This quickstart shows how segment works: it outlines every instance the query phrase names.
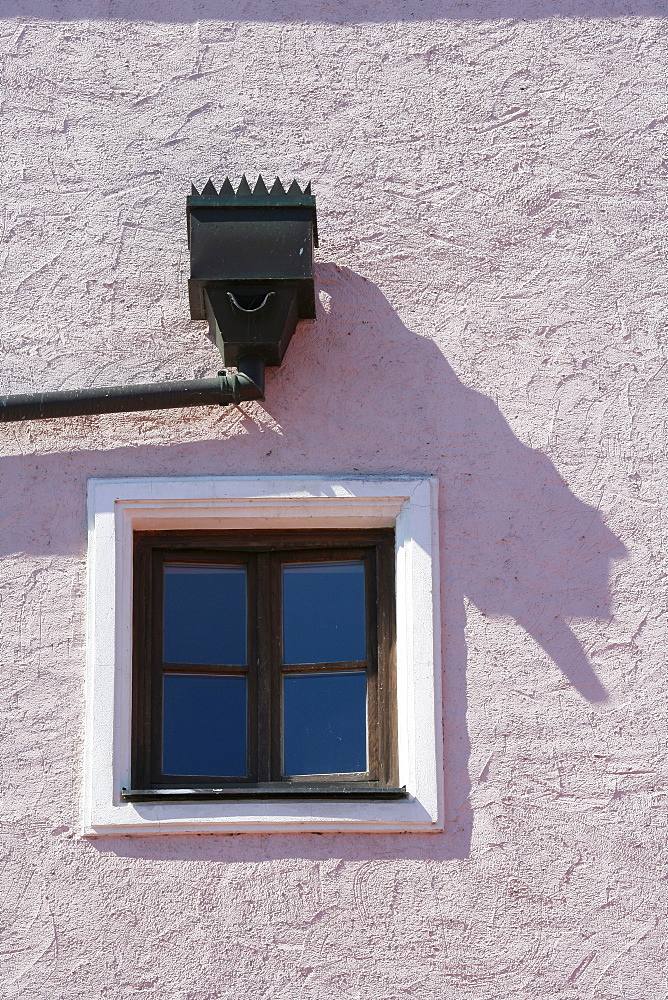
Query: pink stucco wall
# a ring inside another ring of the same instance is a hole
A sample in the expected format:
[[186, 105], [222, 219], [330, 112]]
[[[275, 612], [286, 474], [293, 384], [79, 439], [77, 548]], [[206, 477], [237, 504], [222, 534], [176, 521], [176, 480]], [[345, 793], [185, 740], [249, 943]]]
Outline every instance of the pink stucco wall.
[[[267, 404], [0, 426], [0, 622], [2, 894], [0, 995], [4, 997], [171, 1000], [437, 998], [452, 1000], [642, 1000], [668, 996], [666, 826], [667, 775], [665, 302], [666, 8], [657, 0], [357, 2], [185, 0], [6, 0], [0, 27], [2, 160], [1, 393], [215, 373], [218, 355], [187, 312], [184, 198], [190, 182], [254, 172], [313, 181], [320, 213], [319, 320], [301, 325], [282, 368], [269, 374]], [[444, 835], [266, 835], [80, 839], [87, 478], [111, 475], [292, 473], [428, 473], [441, 479], [447, 825]]]

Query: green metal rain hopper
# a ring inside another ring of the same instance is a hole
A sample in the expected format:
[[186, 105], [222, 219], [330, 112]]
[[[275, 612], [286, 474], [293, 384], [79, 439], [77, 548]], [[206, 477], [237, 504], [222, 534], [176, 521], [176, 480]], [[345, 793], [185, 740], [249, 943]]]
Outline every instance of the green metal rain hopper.
[[280, 365], [299, 318], [315, 318], [315, 294], [313, 274], [313, 250], [317, 243], [316, 203], [309, 184], [303, 191], [294, 180], [286, 192], [278, 177], [269, 191], [260, 176], [252, 191], [244, 176], [236, 191], [227, 178], [218, 192], [210, 179], [200, 193], [194, 186], [187, 200], [188, 237], [191, 266], [189, 285], [190, 314], [193, 319], [206, 319], [226, 365], [236, 366], [239, 358], [253, 357], [267, 365]]

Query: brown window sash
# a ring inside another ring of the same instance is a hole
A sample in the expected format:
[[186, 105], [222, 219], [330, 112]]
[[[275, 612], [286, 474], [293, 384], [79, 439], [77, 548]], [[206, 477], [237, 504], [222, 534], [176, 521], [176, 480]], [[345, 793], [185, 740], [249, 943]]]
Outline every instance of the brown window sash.
[[[123, 793], [127, 799], [152, 798], [164, 792], [166, 798], [274, 796], [282, 791], [287, 795], [355, 797], [396, 797], [403, 792], [397, 788], [396, 705], [394, 615], [394, 541], [391, 529], [364, 530], [136, 532], [134, 554], [132, 789]], [[248, 773], [245, 779], [215, 775], [167, 775], [162, 772], [162, 690], [164, 673], [245, 675], [248, 679]], [[356, 773], [287, 776], [282, 775], [282, 687], [284, 674], [352, 671], [365, 670], [367, 687], [368, 771]], [[282, 653], [282, 566], [290, 563], [363, 560], [366, 585], [366, 648], [364, 660], [323, 663], [284, 664]], [[247, 663], [243, 665], [163, 662], [163, 575], [165, 563], [246, 565], [247, 571]]]

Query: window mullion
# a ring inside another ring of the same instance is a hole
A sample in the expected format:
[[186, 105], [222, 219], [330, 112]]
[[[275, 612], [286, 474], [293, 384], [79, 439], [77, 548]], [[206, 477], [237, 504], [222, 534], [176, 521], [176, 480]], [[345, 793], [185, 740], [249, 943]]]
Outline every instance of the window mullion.
[[247, 746], [248, 780], [257, 782], [258, 768], [258, 743], [259, 709], [261, 674], [258, 668], [259, 655], [258, 636], [259, 609], [258, 602], [259, 592], [257, 556], [250, 554], [247, 559], [248, 588], [247, 593], [247, 662], [246, 666], [248, 703], [247, 710]]
[[257, 781], [266, 782], [271, 781], [271, 761], [270, 757], [271, 737], [271, 710], [272, 706], [271, 677], [272, 645], [271, 638], [273, 613], [272, 608], [271, 563], [272, 559], [270, 553], [258, 553], [256, 557], [256, 590], [254, 603], [257, 619], [257, 641], [254, 668], [256, 676], [257, 692], [257, 728], [256, 732], [257, 750]]
[[270, 576], [269, 591], [271, 599], [270, 654], [268, 674], [271, 687], [271, 699], [270, 766], [270, 780], [274, 782], [282, 780], [282, 675], [281, 671], [283, 655], [282, 574], [281, 554], [274, 552], [269, 555]]

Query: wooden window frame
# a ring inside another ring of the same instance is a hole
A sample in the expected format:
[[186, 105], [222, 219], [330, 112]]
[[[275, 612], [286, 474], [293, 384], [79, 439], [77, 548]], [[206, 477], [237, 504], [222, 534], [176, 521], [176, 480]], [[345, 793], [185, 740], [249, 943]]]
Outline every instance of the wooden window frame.
[[[282, 797], [399, 798], [406, 790], [398, 787], [394, 584], [395, 540], [392, 528], [335, 529], [140, 531], [134, 533], [132, 743], [132, 788], [122, 790], [125, 801], [185, 798], [217, 798]], [[162, 697], [162, 595], [163, 563], [182, 561], [186, 563], [238, 562], [248, 564], [248, 663], [244, 666], [174, 664], [175, 672], [242, 674], [248, 675], [248, 732], [249, 766], [247, 779], [164, 775], [157, 765], [162, 739], [161, 707]], [[284, 776], [280, 772], [281, 757], [282, 676], [286, 674], [365, 669], [367, 677], [368, 770], [364, 773]], [[283, 664], [281, 653], [281, 564], [315, 561], [325, 558], [365, 560], [367, 642], [366, 659], [342, 663]]]

